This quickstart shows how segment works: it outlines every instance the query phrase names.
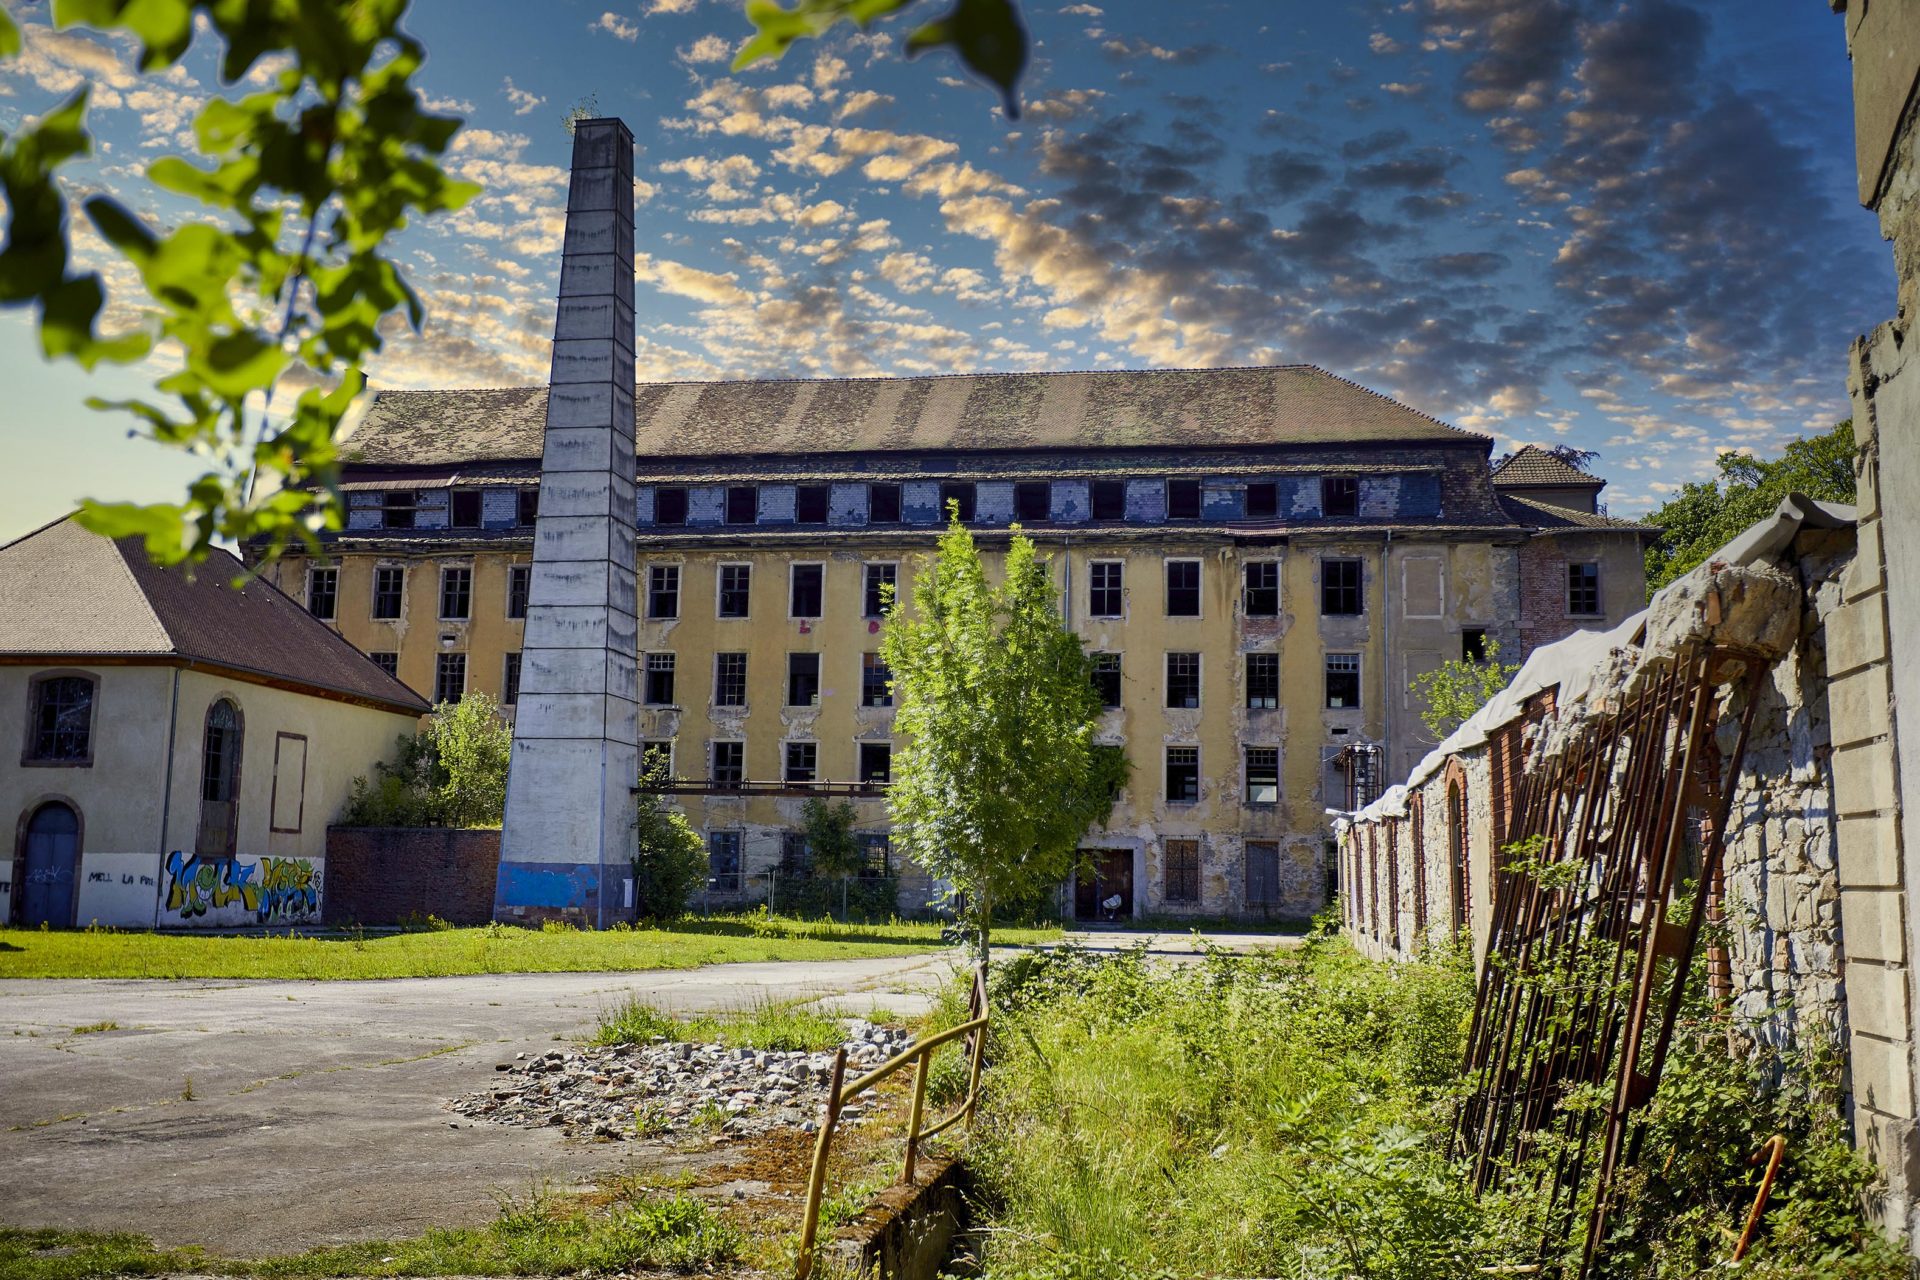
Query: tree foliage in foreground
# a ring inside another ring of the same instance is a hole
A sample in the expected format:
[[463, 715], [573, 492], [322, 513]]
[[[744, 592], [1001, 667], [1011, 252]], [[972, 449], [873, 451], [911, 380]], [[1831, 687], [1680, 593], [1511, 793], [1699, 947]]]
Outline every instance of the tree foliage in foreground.
[[1856, 499], [1855, 444], [1852, 423], [1849, 419], [1820, 434], [1789, 443], [1779, 457], [1767, 459], [1732, 453], [1720, 456], [1716, 479], [1687, 484], [1676, 496], [1645, 519], [1662, 530], [1658, 539], [1647, 549], [1645, 563], [1649, 590], [1657, 590], [1692, 569], [1746, 528], [1771, 514], [1782, 498], [1795, 492], [1817, 499], [1850, 504]]
[[371, 782], [365, 775], [354, 780], [351, 796], [338, 822], [345, 826], [486, 828], [501, 826], [504, 812], [511, 731], [492, 698], [475, 692], [454, 703], [439, 704], [414, 735], [398, 738], [394, 763], [377, 763]]
[[1485, 640], [1482, 660], [1450, 659], [1434, 670], [1418, 675], [1412, 682], [1411, 691], [1426, 703], [1420, 718], [1436, 742], [1441, 741], [1507, 686], [1520, 664], [1500, 663], [1498, 642], [1489, 635]]
[[669, 776], [664, 761], [652, 760], [643, 771], [636, 801], [635, 843], [632, 864], [635, 880], [635, 903], [637, 919], [668, 920], [683, 915], [696, 892], [705, 886], [709, 870], [704, 842], [683, 813], [668, 807], [662, 789]]
[[1082, 642], [1064, 626], [1056, 607], [1057, 587], [1030, 539], [1015, 531], [1006, 555], [1003, 581], [992, 583], [970, 533], [954, 519], [941, 539], [937, 556], [921, 564], [915, 576], [911, 609], [890, 608], [880, 650], [895, 679], [896, 730], [907, 742], [896, 755], [888, 799], [895, 843], [930, 873], [955, 885], [983, 956], [995, 903], [1025, 899], [1063, 880], [1074, 867], [1079, 842], [1090, 826], [1110, 812], [1116, 783], [1112, 753], [1097, 748], [1092, 739], [1101, 709]]

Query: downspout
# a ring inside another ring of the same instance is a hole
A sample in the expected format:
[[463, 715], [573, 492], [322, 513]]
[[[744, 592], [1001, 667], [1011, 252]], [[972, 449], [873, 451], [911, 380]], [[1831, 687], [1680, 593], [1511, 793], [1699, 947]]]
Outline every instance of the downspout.
[[1382, 568], [1383, 658], [1384, 675], [1383, 684], [1383, 749], [1382, 776], [1377, 781], [1378, 793], [1383, 794], [1385, 789], [1384, 776], [1392, 770], [1393, 712], [1394, 691], [1391, 632], [1391, 580], [1390, 565], [1392, 530], [1389, 526], [1385, 531]]
[[177, 727], [178, 697], [181, 667], [175, 666], [173, 670], [163, 791], [163, 803], [160, 828], [160, 844], [157, 866], [153, 924], [157, 929], [162, 899], [165, 889], [168, 835]]

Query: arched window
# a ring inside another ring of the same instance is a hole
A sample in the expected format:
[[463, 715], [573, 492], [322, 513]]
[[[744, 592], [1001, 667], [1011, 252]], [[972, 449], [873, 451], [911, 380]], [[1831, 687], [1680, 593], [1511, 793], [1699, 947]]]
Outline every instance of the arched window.
[[1459, 781], [1449, 781], [1447, 788], [1447, 830], [1449, 854], [1449, 870], [1452, 891], [1453, 927], [1456, 932], [1468, 925], [1468, 865], [1464, 805]]
[[235, 851], [243, 733], [243, 721], [238, 707], [231, 699], [222, 698], [211, 704], [206, 719], [203, 752], [202, 797], [196, 853], [203, 857], [223, 858], [232, 856]]
[[77, 812], [66, 803], [56, 801], [41, 804], [29, 818], [25, 828], [23, 882], [20, 891], [20, 921], [26, 926], [48, 925], [65, 928], [74, 924], [80, 824]]

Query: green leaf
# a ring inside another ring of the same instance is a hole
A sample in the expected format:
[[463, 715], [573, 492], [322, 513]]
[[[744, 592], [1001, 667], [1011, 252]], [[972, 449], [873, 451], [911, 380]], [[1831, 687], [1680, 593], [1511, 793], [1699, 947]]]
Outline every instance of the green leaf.
[[945, 18], [924, 24], [909, 36], [904, 50], [910, 58], [928, 49], [950, 44], [972, 71], [1000, 88], [1009, 120], [1019, 118], [1017, 84], [1028, 58], [1028, 35], [1012, 0], [959, 0]]
[[756, 29], [756, 35], [743, 46], [734, 60], [733, 69], [739, 70], [763, 59], [778, 60], [794, 42], [802, 38], [817, 37], [840, 20], [850, 20], [863, 28], [879, 18], [892, 15], [913, 0], [800, 0], [792, 10], [772, 0], [748, 0], [745, 12], [747, 19]]
[[23, 47], [21, 33], [4, 8], [0, 6], [0, 59], [19, 55]]

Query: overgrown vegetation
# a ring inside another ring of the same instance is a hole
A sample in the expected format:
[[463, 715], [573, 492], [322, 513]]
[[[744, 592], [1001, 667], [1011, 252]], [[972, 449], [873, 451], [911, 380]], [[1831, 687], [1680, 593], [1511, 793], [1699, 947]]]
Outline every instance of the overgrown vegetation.
[[[994, 980], [996, 1024], [984, 1125], [973, 1152], [995, 1212], [982, 1258], [991, 1280], [1095, 1280], [1140, 1276], [1263, 1275], [1309, 1280], [1418, 1280], [1479, 1273], [1514, 1274], [1536, 1262], [1538, 1211], [1530, 1169], [1512, 1183], [1526, 1190], [1476, 1200], [1445, 1152], [1472, 994], [1468, 958], [1456, 953], [1396, 966], [1368, 963], [1342, 942], [1320, 935], [1295, 952], [1241, 957], [1215, 953], [1185, 970], [1149, 969], [1141, 951], [1100, 959], [1069, 951], [1018, 956]], [[1608, 1280], [1697, 1276], [1724, 1263], [1760, 1176], [1745, 1159], [1773, 1131], [1788, 1133], [1790, 1155], [1745, 1274], [1888, 1280], [1905, 1273], [1859, 1212], [1866, 1168], [1843, 1138], [1832, 1058], [1753, 1049], [1719, 1019], [1696, 1020], [1670, 1062], [1650, 1123], [1646, 1159], [1607, 1255]]]
[[1855, 446], [1852, 422], [1847, 419], [1827, 431], [1788, 444], [1780, 457], [1767, 459], [1740, 453], [1722, 454], [1718, 461], [1719, 475], [1713, 480], [1690, 483], [1645, 520], [1663, 531], [1645, 552], [1648, 590], [1659, 589], [1704, 561], [1710, 554], [1757, 521], [1768, 516], [1787, 493], [1798, 492], [1816, 499], [1852, 504], [1856, 499]]
[[807, 1006], [805, 1001], [758, 1000], [741, 1009], [677, 1016], [633, 996], [601, 1016], [593, 1040], [597, 1044], [646, 1044], [657, 1039], [781, 1051], [821, 1051], [839, 1046], [845, 1040], [845, 1028], [838, 1019]]
[[1489, 635], [1485, 639], [1481, 660], [1449, 659], [1438, 668], [1415, 677], [1411, 685], [1412, 694], [1424, 701], [1425, 709], [1420, 713], [1422, 722], [1436, 742], [1444, 739], [1508, 685], [1520, 664], [1499, 662], [1499, 642]]
[[878, 865], [853, 830], [858, 814], [851, 803], [812, 797], [803, 804], [802, 820], [807, 849], [807, 866], [803, 869], [783, 866], [774, 879], [772, 890], [776, 910], [807, 918], [828, 917], [844, 920], [876, 921], [890, 919], [898, 912], [898, 878], [888, 866]]
[[394, 763], [377, 763], [371, 784], [365, 776], [354, 779], [352, 792], [338, 820], [338, 825], [362, 827], [498, 827], [503, 819], [512, 734], [494, 701], [483, 693], [470, 693], [456, 703], [439, 703], [414, 735], [397, 738]]
[[668, 807], [660, 788], [669, 775], [664, 761], [653, 760], [643, 770], [636, 799], [635, 848], [632, 864], [635, 881], [635, 906], [637, 919], [661, 921], [682, 917], [696, 892], [707, 884], [708, 864], [704, 843], [683, 813]]

